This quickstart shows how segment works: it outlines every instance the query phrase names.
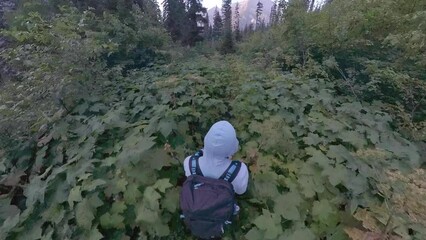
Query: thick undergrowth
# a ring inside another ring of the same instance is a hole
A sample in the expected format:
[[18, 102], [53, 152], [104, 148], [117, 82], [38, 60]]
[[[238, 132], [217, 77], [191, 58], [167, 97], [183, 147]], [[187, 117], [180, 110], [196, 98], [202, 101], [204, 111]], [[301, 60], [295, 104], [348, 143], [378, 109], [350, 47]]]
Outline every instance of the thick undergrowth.
[[184, 158], [202, 146], [203, 137], [211, 124], [220, 119], [227, 119], [236, 127], [241, 147], [235, 158], [244, 161], [250, 168], [249, 192], [237, 198], [242, 211], [227, 234], [226, 239], [405, 239], [426, 239], [426, 193], [425, 170], [421, 168], [424, 158], [415, 144], [404, 138], [393, 129], [391, 116], [383, 110], [382, 102], [360, 102], [355, 97], [336, 94], [337, 86], [315, 61], [287, 72], [272, 68], [262, 69], [233, 55], [225, 57], [212, 54], [207, 56], [198, 55], [166, 65], [138, 70], [122, 79], [102, 82], [104, 91], [102, 95], [93, 94], [83, 100], [64, 117], [54, 122], [45, 134], [36, 140], [17, 144], [14, 150], [3, 153], [0, 163], [0, 239], [191, 239], [179, 217], [179, 190], [184, 178], [182, 163]]

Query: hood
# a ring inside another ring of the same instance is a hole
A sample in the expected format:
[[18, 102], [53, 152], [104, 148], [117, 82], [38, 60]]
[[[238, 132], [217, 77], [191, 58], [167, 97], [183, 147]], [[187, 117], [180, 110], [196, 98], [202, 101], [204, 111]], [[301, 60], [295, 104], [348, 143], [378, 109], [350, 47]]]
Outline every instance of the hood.
[[204, 139], [204, 155], [208, 161], [213, 161], [214, 165], [219, 165], [224, 162], [227, 162], [229, 157], [233, 155], [238, 151], [239, 143], [236, 137], [236, 132], [233, 126], [229, 122], [225, 121], [219, 121], [212, 126], [206, 135]]

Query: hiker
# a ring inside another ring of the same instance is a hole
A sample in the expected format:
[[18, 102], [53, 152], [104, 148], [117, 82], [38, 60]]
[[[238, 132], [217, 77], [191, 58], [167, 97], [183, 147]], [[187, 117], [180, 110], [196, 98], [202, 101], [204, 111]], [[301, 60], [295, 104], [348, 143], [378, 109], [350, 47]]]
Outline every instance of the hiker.
[[235, 199], [235, 194], [243, 194], [247, 189], [249, 173], [246, 165], [239, 161], [231, 161], [232, 156], [238, 151], [239, 143], [236, 137], [236, 132], [232, 125], [226, 121], [219, 121], [212, 126], [204, 138], [204, 148], [193, 155], [186, 158], [184, 162], [185, 175], [188, 177], [182, 188], [180, 203], [185, 223], [191, 231], [193, 235], [202, 239], [208, 239], [221, 237], [224, 232], [224, 227], [232, 222], [232, 218], [238, 214], [239, 209]]

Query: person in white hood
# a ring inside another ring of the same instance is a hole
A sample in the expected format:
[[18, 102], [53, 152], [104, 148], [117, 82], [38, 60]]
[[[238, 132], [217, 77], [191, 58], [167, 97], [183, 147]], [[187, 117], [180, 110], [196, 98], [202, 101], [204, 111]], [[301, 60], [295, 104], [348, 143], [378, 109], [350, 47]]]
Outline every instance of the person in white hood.
[[[236, 132], [233, 126], [228, 121], [219, 121], [212, 126], [204, 138], [203, 156], [199, 158], [199, 166], [204, 176], [207, 177], [217, 179], [224, 173], [231, 163], [232, 156], [238, 151], [239, 143], [236, 137]], [[232, 182], [233, 187], [236, 194], [241, 194], [245, 193], [247, 189], [249, 173], [246, 165], [243, 162], [237, 176]], [[184, 164], [185, 175], [190, 177], [191, 173], [189, 167], [189, 162], [190, 156], [185, 159]]]

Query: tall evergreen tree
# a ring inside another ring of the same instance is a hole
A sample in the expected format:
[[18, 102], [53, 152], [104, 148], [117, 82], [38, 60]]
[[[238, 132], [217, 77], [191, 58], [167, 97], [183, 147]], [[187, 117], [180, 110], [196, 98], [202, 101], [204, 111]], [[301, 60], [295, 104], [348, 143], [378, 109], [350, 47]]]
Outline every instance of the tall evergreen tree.
[[230, 53], [234, 51], [234, 46], [232, 32], [232, 13], [231, 0], [223, 0], [222, 10], [223, 16], [223, 33], [222, 52], [225, 53]]
[[239, 4], [237, 1], [235, 8], [235, 13], [234, 20], [235, 18], [234, 27], [235, 37], [236, 41], [240, 41], [242, 37], [241, 35], [240, 24], [240, 15], [239, 8]]
[[246, 23], [246, 24], [242, 32], [242, 37], [246, 37], [250, 35], [250, 34], [254, 32], [254, 24], [252, 23]]
[[260, 26], [260, 30], [262, 30], [266, 29], [266, 25], [265, 18], [262, 18], [261, 21]]
[[260, 27], [262, 22], [262, 18], [261, 18], [263, 10], [263, 5], [260, 1], [257, 3], [256, 14], [256, 29], [257, 31]]
[[254, 31], [255, 27], [253, 23], [249, 23], [248, 26], [248, 34], [252, 34]]
[[223, 26], [223, 21], [221, 16], [216, 6], [213, 21], [212, 38], [216, 40], [220, 38], [222, 34]]
[[204, 25], [203, 34], [203, 38], [206, 40], [210, 40], [212, 36], [211, 37], [212, 32], [211, 31], [211, 27], [208, 13], [206, 13], [206, 18], [205, 16], [206, 21]]
[[314, 9], [315, 4], [315, 0], [305, 0], [305, 4], [306, 4], [307, 11], [313, 11]]
[[184, 36], [184, 28], [186, 24], [187, 20], [186, 21], [185, 3], [181, 0], [164, 0], [163, 5], [163, 19], [164, 25], [170, 34], [173, 41], [181, 41]]
[[[94, 9], [97, 14], [103, 14], [104, 11], [108, 11], [116, 13], [122, 18], [128, 17], [133, 5], [137, 5], [144, 13], [148, 12], [152, 13], [155, 12], [155, 14], [161, 16], [161, 12], [156, 1], [154, 0], [135, 0], [131, 1], [127, 0], [56, 0], [50, 1], [46, 0], [42, 0], [46, 7], [54, 3], [56, 9], [59, 10], [60, 7], [69, 4], [71, 1], [77, 8], [85, 10], [89, 7]], [[51, 11], [54, 9], [48, 9]]]
[[276, 18], [277, 23], [282, 22], [283, 22], [286, 14], [286, 10], [288, 6], [288, 2], [285, 0], [278, 0], [278, 2], [276, 16], [277, 20]]
[[271, 8], [270, 18], [269, 23], [270, 26], [276, 25], [277, 21], [277, 1], [275, 1]]
[[207, 10], [201, 4], [200, 0], [187, 0], [186, 4], [187, 14], [187, 19], [188, 21], [185, 30], [184, 44], [192, 46], [197, 42], [203, 40], [202, 35], [204, 27], [207, 22], [206, 18], [204, 16]]

